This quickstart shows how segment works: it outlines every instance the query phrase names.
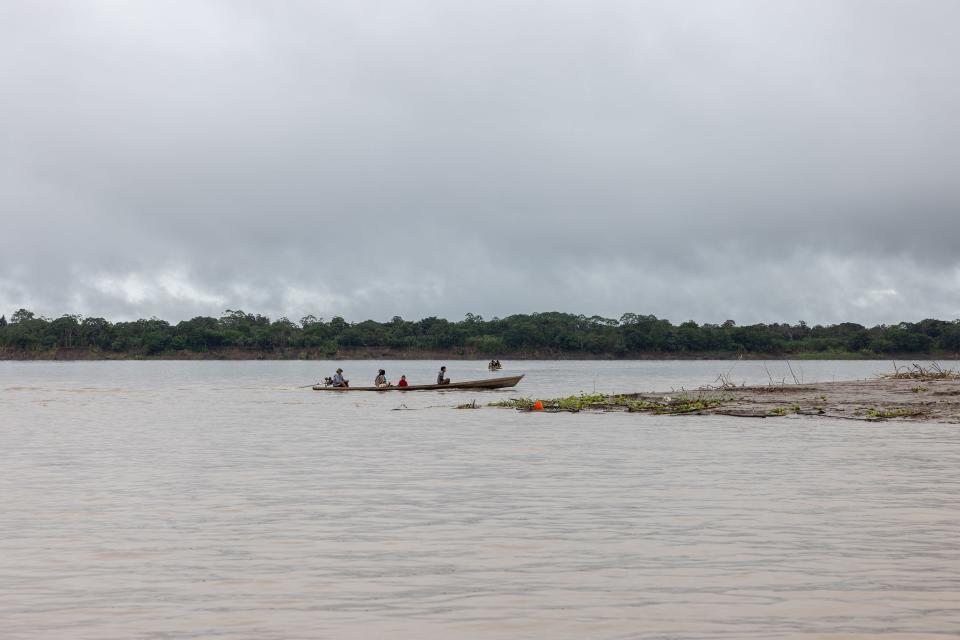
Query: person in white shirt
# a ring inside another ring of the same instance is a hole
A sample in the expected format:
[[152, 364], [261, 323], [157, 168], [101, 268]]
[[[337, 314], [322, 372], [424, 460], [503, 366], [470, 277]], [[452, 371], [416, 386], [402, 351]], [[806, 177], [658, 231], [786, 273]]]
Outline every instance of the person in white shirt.
[[342, 376], [343, 370], [339, 367], [332, 379], [332, 386], [337, 387], [349, 387], [349, 380], [344, 379], [343, 374]]

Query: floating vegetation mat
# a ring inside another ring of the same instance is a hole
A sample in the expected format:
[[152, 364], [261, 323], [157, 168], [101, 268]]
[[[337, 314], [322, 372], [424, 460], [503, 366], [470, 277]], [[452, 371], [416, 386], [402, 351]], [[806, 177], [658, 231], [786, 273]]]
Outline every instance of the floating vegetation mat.
[[901, 368], [896, 374], [867, 380], [837, 381], [791, 385], [776, 385], [757, 387], [718, 388], [610, 395], [602, 394], [582, 394], [550, 399], [516, 398], [492, 403], [488, 406], [508, 408], [526, 412], [633, 412], [651, 415], [712, 415], [742, 418], [787, 418], [814, 417], [875, 422], [890, 420], [894, 421], [960, 423], [960, 373], [936, 366]]
[[578, 412], [584, 410], [642, 412], [657, 414], [679, 414], [694, 413], [718, 407], [732, 398], [701, 393], [694, 396], [684, 393], [674, 397], [666, 396], [652, 400], [644, 399], [631, 395], [583, 394], [559, 398], [535, 401], [529, 398], [517, 398], [491, 403], [487, 406], [510, 408], [522, 411], [542, 410], [536, 407], [538, 403], [544, 412]]

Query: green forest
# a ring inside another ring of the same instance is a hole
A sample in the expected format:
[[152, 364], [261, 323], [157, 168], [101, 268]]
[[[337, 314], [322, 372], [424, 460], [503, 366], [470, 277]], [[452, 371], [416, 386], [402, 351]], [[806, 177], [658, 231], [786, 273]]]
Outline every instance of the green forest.
[[415, 321], [395, 317], [386, 322], [366, 321], [351, 323], [338, 316], [326, 320], [309, 315], [295, 322], [283, 317], [277, 319], [230, 309], [218, 318], [198, 317], [173, 324], [157, 318], [115, 323], [102, 318], [67, 315], [51, 320], [21, 308], [9, 317], [0, 316], [0, 356], [9, 359], [58, 357], [95, 358], [165, 357], [174, 358], [253, 358], [304, 359], [342, 357], [415, 357], [419, 354], [485, 358], [548, 358], [739, 357], [785, 356], [818, 358], [839, 357], [886, 357], [899, 354], [953, 356], [960, 352], [960, 320], [946, 321], [929, 319], [914, 323], [866, 327], [853, 323], [809, 326], [806, 322], [738, 326], [732, 319], [719, 324], [687, 322], [676, 325], [656, 316], [627, 313], [617, 319], [552, 312], [513, 315], [489, 320], [470, 313], [460, 322], [431, 317]]

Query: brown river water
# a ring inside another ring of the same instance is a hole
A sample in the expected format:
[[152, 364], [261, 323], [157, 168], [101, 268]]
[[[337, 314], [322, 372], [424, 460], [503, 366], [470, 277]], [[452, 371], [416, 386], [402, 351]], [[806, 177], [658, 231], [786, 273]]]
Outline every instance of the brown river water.
[[716, 362], [506, 362], [504, 372], [489, 375], [482, 362], [447, 362], [454, 380], [527, 373], [517, 389], [493, 392], [329, 393], [297, 388], [343, 367], [355, 384], [370, 384], [379, 366], [419, 383], [434, 379], [438, 362], [143, 362], [15, 363], [0, 363], [0, 637], [6, 640], [49, 638], [113, 639], [246, 638], [649, 638], [653, 639], [760, 638], [946, 638], [960, 635], [960, 429], [957, 425], [816, 420], [805, 416], [761, 419], [623, 414], [541, 414], [491, 408], [456, 410], [458, 403], [593, 392], [676, 390], [714, 383], [719, 374], [747, 383], [860, 379], [892, 368], [884, 362], [792, 363]]

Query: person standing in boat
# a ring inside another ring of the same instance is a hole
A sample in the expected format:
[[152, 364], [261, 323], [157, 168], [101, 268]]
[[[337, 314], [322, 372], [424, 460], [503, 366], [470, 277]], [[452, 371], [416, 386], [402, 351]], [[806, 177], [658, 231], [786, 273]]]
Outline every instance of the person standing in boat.
[[378, 374], [375, 379], [375, 387], [386, 387], [391, 386], [387, 380], [385, 374], [385, 369], [380, 369]]
[[437, 378], [437, 383], [435, 384], [442, 385], [450, 383], [450, 379], [446, 377], [446, 367], [441, 365]]
[[344, 379], [343, 374], [342, 376], [343, 370], [339, 367], [332, 379], [332, 387], [349, 387], [349, 380]]

